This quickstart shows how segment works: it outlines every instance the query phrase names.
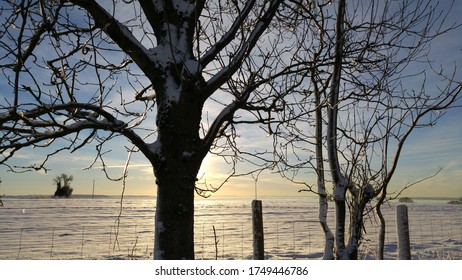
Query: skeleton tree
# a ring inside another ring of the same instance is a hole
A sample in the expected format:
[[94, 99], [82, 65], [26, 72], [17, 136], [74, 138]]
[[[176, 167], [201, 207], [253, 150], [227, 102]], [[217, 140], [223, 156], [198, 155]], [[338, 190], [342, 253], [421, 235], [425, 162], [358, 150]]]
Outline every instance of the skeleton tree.
[[[197, 174], [204, 158], [211, 149], [235, 150], [236, 125], [240, 123], [270, 122], [271, 117], [262, 117], [283, 108], [284, 93], [300, 82], [297, 78], [286, 79], [288, 74], [297, 72], [302, 67], [291, 60], [282, 61], [293, 53], [293, 44], [283, 44], [283, 34], [273, 20], [276, 14], [286, 12], [280, 8], [281, 0], [262, 1], [148, 0], [116, 0], [108, 1], [72, 0], [2, 0], [0, 12], [2, 23], [0, 31], [1, 98], [0, 107], [0, 162], [16, 172], [18, 167], [9, 164], [10, 159], [27, 147], [43, 148], [49, 151], [42, 163], [21, 167], [30, 170], [46, 169], [46, 164], [52, 156], [63, 151], [75, 152], [85, 146], [94, 145], [97, 152], [92, 166], [106, 158], [105, 144], [112, 140], [129, 139], [125, 148], [129, 153], [141, 152], [152, 165], [157, 185], [157, 195], [154, 252], [155, 259], [194, 259], [194, 195], [208, 190], [196, 188]], [[221, 109], [214, 117], [206, 113], [205, 105], [212, 103]], [[238, 120], [237, 110], [248, 113]]]
[[[391, 1], [349, 1], [339, 0], [330, 5], [323, 1], [299, 1], [299, 9], [283, 20], [289, 26], [298, 26], [301, 47], [294, 60], [310, 65], [307, 81], [299, 92], [299, 104], [286, 109], [284, 119], [291, 120], [289, 125], [273, 128], [274, 136], [279, 143], [274, 152], [279, 155], [281, 174], [293, 181], [302, 184], [319, 196], [319, 217], [325, 236], [324, 259], [356, 259], [361, 242], [365, 215], [376, 209], [382, 226], [379, 241], [378, 258], [383, 258], [384, 222], [380, 209], [384, 201], [390, 199], [388, 188], [395, 172], [405, 143], [415, 129], [433, 126], [444, 115], [444, 111], [460, 104], [462, 84], [457, 80], [455, 67], [438, 68], [429, 55], [431, 43], [439, 39], [441, 35], [457, 30], [458, 25], [446, 23], [448, 12], [432, 5], [432, 1], [412, 0], [399, 2]], [[328, 225], [327, 218], [328, 197], [330, 193], [335, 209], [335, 225], [332, 231]], [[316, 187], [306, 182], [306, 178], [300, 178], [301, 171], [315, 170], [314, 174], [317, 179]], [[332, 191], [328, 190], [327, 184], [332, 185]], [[326, 161], [329, 168], [324, 167]]]
[[[387, 194], [387, 188], [397, 168], [403, 146], [409, 136], [415, 129], [434, 125], [441, 116], [441, 112], [458, 104], [462, 84], [453, 76], [445, 77], [441, 71], [435, 74], [446, 81], [442, 88], [427, 86], [426, 75], [431, 76], [431, 68], [426, 71], [414, 70], [421, 59], [427, 58], [430, 44], [443, 34], [452, 30], [457, 26], [443, 27], [448, 13], [440, 11], [431, 5], [431, 1], [404, 1], [399, 7], [395, 7], [391, 1], [381, 3], [372, 1], [364, 7], [351, 5], [348, 10], [346, 1], [339, 1], [336, 25], [334, 63], [327, 106], [327, 146], [336, 212], [336, 257], [342, 259], [357, 259], [361, 239], [366, 206], [371, 203], [373, 198], [381, 197], [376, 206], [380, 217], [380, 207]], [[343, 240], [346, 200], [348, 200], [350, 219], [347, 243]], [[383, 258], [383, 241], [379, 244], [379, 258]], [[409, 76], [418, 88], [409, 87]], [[347, 164], [340, 165], [339, 157]], [[383, 231], [385, 221], [381, 219]], [[452, 69], [444, 69], [450, 73]], [[348, 190], [349, 198], [345, 197]]]

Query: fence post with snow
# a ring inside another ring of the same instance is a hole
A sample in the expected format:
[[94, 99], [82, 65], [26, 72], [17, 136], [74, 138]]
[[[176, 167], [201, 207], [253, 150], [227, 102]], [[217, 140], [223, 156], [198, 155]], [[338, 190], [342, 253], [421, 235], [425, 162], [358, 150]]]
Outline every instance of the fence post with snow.
[[398, 205], [396, 211], [397, 230], [398, 236], [398, 260], [411, 260], [410, 243], [409, 229], [408, 214], [408, 209], [406, 205]]
[[252, 200], [252, 217], [253, 239], [253, 260], [264, 260], [264, 236], [263, 225], [262, 204], [262, 200]]

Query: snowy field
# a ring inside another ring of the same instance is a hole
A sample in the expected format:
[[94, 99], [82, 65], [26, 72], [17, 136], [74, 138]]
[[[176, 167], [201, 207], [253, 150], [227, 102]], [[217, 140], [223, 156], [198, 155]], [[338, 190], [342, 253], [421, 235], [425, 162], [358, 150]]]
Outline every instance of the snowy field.
[[[4, 206], [0, 208], [0, 259], [152, 259], [153, 247], [154, 212], [155, 200], [151, 198], [124, 198], [122, 210], [119, 199], [55, 199], [3, 198]], [[218, 199], [200, 200], [196, 201], [195, 230], [195, 247], [197, 259], [251, 259], [252, 250], [251, 198], [247, 199]], [[316, 199], [262, 199], [264, 211], [265, 254], [267, 259], [318, 259], [322, 258], [323, 236], [317, 218], [317, 206]], [[413, 259], [462, 259], [462, 205], [448, 205], [446, 201], [416, 201], [412, 205], [408, 203], [411, 241], [411, 251]], [[374, 259], [375, 255], [378, 230], [376, 218], [371, 212], [367, 217], [365, 227], [366, 232], [365, 239], [360, 248], [362, 259]], [[387, 221], [387, 230], [385, 259], [397, 259], [397, 240], [395, 216], [396, 204], [391, 204], [384, 210]], [[332, 211], [330, 221], [333, 225]]]

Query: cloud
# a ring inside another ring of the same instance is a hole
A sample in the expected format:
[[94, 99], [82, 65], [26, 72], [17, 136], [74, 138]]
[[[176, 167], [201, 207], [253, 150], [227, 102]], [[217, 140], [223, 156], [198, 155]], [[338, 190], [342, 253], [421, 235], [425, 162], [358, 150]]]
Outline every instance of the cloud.
[[[105, 166], [105, 168], [110, 169], [125, 168], [126, 166], [126, 164], [122, 164], [118, 165], [109, 165]], [[129, 164], [128, 168], [139, 167], [148, 167], [152, 168], [152, 165], [148, 164]], [[103, 166], [101, 165], [99, 166], [95, 166], [97, 169], [98, 167], [103, 168]]]

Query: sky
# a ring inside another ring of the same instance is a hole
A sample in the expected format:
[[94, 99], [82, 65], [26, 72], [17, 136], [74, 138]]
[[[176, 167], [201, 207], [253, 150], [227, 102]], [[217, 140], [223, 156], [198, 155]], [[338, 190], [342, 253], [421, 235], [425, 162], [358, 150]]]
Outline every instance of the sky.
[[[462, 108], [455, 108], [448, 112], [435, 126], [415, 131], [406, 143], [395, 175], [390, 186], [392, 191], [397, 191], [408, 184], [429, 176], [442, 169], [437, 176], [422, 182], [405, 191], [402, 195], [414, 197], [462, 197]], [[56, 189], [53, 179], [63, 173], [73, 175], [74, 179], [71, 185], [74, 189], [74, 194], [92, 194], [93, 188], [96, 195], [131, 195], [155, 195], [156, 189], [152, 168], [147, 160], [141, 154], [133, 154], [126, 181], [110, 181], [98, 166], [86, 169], [93, 161], [96, 147], [89, 146], [72, 154], [61, 153], [49, 160], [48, 171], [17, 173], [10, 172], [4, 166], [0, 166], [0, 195], [52, 195]], [[289, 197], [306, 196], [308, 193], [299, 193], [301, 186], [293, 184], [270, 171], [263, 171], [257, 181], [250, 176], [233, 178], [212, 196], [265, 197]], [[432, 49], [436, 61], [444, 66], [452, 67], [455, 61], [462, 68], [462, 27], [455, 32], [442, 38], [434, 44]], [[216, 187], [226, 178], [231, 167], [219, 157], [207, 156], [199, 173], [199, 178]], [[112, 142], [105, 148], [114, 150], [107, 162], [109, 175], [115, 179], [122, 176], [128, 154], [121, 148], [126, 143], [121, 139]], [[28, 148], [20, 152], [9, 164], [18, 165], [40, 161], [49, 150]], [[262, 146], [271, 145], [271, 139], [256, 133], [254, 128], [245, 128], [239, 140], [242, 146], [251, 145]], [[462, 12], [462, 1], [456, 1], [450, 20], [461, 22], [459, 16]], [[306, 180], [312, 184], [316, 179], [308, 174]], [[462, 72], [458, 70], [458, 77], [462, 77]], [[205, 108], [212, 111], [216, 108]], [[245, 165], [239, 167], [246, 169]]]

